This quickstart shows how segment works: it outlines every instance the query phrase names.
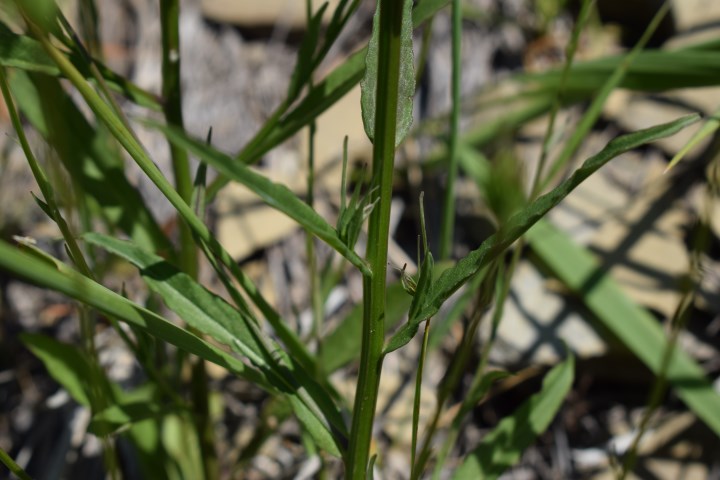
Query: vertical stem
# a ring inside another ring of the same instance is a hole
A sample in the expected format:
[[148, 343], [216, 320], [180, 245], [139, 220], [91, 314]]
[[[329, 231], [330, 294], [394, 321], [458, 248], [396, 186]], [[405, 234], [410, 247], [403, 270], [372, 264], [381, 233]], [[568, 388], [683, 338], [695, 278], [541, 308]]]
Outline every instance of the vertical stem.
[[[162, 30], [162, 88], [163, 110], [167, 123], [180, 128], [184, 128], [181, 91], [179, 28], [179, 0], [160, 0], [160, 7]], [[176, 189], [186, 203], [191, 201], [193, 187], [188, 157], [186, 150], [176, 147], [169, 143]], [[180, 261], [182, 270], [193, 278], [197, 278], [197, 250], [189, 227], [183, 222], [179, 222], [181, 246], [181, 256]]]
[[460, 0], [452, 0], [452, 76], [451, 81], [452, 103], [449, 150], [450, 164], [448, 171], [448, 175], [442, 222], [440, 248], [440, 259], [447, 259], [450, 255], [452, 246], [455, 218], [455, 181], [458, 169], [458, 154], [460, 103], [460, 74], [461, 52], [462, 16]]
[[366, 257], [373, 275], [363, 275], [363, 326], [360, 368], [354, 406], [350, 440], [346, 461], [346, 478], [365, 479], [368, 462], [371, 438], [382, 364], [382, 352], [384, 339], [385, 297], [390, 210], [392, 190], [400, 68], [400, 55], [403, 0], [380, 0], [379, 17], [378, 72], [376, 99], [376, 110], [373, 155], [373, 180], [371, 204], [378, 201], [370, 216]]
[[[160, 14], [162, 30], [162, 89], [163, 111], [168, 124], [183, 129], [184, 125], [182, 110], [181, 75], [179, 25], [179, 0], [160, 0]], [[213, 432], [209, 409], [209, 393], [207, 385], [208, 380], [203, 358], [191, 358], [192, 372], [191, 385], [193, 409], [203, 462], [204, 475], [207, 480], [217, 478], [217, 458], [215, 450]], [[193, 185], [187, 152], [169, 143], [176, 189], [183, 201], [189, 205], [192, 199]], [[184, 222], [178, 222], [180, 237], [180, 268], [192, 278], [198, 278], [198, 253], [190, 227]]]

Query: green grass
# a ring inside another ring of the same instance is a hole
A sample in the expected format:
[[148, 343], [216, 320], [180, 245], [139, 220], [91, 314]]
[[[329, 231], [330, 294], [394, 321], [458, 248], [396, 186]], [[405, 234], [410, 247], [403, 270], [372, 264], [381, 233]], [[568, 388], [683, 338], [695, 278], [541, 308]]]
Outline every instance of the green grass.
[[[74, 345], [36, 334], [23, 334], [22, 341], [77, 403], [91, 410], [90, 431], [102, 438], [106, 471], [112, 478], [121, 478], [115, 444], [120, 435], [132, 444], [145, 478], [219, 478], [221, 464], [214, 436], [213, 391], [206, 372], [207, 361], [256, 386], [268, 399], [251, 445], [237, 460], [240, 469], [273, 433], [270, 419], [296, 418], [307, 456], [320, 455], [327, 476], [333, 460], [343, 463], [345, 478], [368, 478], [383, 462], [382, 449], [373, 455], [375, 415], [385, 356], [406, 347], [424, 326], [414, 393], [411, 452], [407, 455], [411, 478], [438, 477], [448, 465], [456, 465], [452, 478], [495, 478], [512, 466], [554, 419], [573, 383], [575, 364], [572, 354], [548, 372], [541, 389], [498, 423], [464, 458], [450, 462], [454, 444], [474, 407], [485, 398], [495, 382], [512, 374], [486, 368], [514, 271], [525, 241], [541, 264], [569, 288], [598, 320], [658, 376], [650, 407], [654, 407], [667, 384], [701, 420], [720, 436], [720, 398], [698, 365], [675, 344], [683, 323], [679, 319], [669, 339], [647, 312], [630, 301], [597, 264], [592, 255], [546, 221], [546, 215], [584, 181], [617, 156], [679, 132], [699, 119], [696, 114], [617, 137], [557, 183], [556, 174], [565, 171], [598, 119], [610, 93], [621, 87], [651, 91], [718, 84], [717, 42], [678, 51], [646, 51], [643, 46], [666, 11], [660, 11], [642, 39], [628, 54], [582, 63], [572, 61], [581, 27], [592, 5], [586, 0], [563, 66], [550, 72], [514, 76], [520, 91], [489, 102], [474, 102], [478, 110], [499, 102], [507, 107], [493, 120], [460, 132], [461, 31], [463, 6], [458, 0], [422, 0], [414, 9], [412, 0], [378, 0], [370, 44], [322, 78], [316, 71], [362, 2], [341, 0], [331, 13], [326, 4], [314, 12], [308, 0], [307, 27], [285, 98], [241, 151], [228, 155], [185, 132], [181, 104], [178, 0], [162, 0], [162, 90], [159, 96], [143, 90], [108, 69], [100, 59], [94, 2], [89, 0], [81, 32], [85, 45], [50, 1], [17, 0], [12, 26], [0, 22], [0, 85], [15, 131], [40, 190], [36, 203], [59, 228], [68, 256], [56, 259], [26, 241], [16, 246], [0, 240], [0, 268], [14, 277], [74, 299], [79, 305], [80, 345]], [[401, 282], [387, 284], [390, 208], [396, 175], [395, 154], [408, 138], [432, 128], [412, 125], [415, 80], [412, 33], [452, 2], [452, 112], [440, 135], [448, 142], [421, 160], [426, 176], [444, 170], [443, 222], [439, 232], [427, 231], [421, 204], [418, 274], [410, 278], [403, 269]], [[205, 210], [228, 182], [242, 184], [262, 202], [293, 220], [306, 232], [313, 325], [311, 342], [283, 318], [213, 233], [205, 219]], [[314, 209], [313, 148], [315, 120], [360, 82], [362, 90], [362, 120], [373, 145], [371, 180], [346, 197], [347, 153], [344, 160], [340, 211], [335, 226]], [[497, 232], [460, 259], [453, 259], [456, 183], [460, 174], [475, 181], [497, 220]], [[482, 149], [546, 113], [551, 117], [529, 197], [524, 194], [513, 157], [490, 165]], [[310, 130], [308, 197], [304, 199], [249, 166], [305, 127]], [[145, 373], [146, 383], [128, 391], [111, 382], [98, 363], [93, 333], [97, 321], [108, 321]], [[420, 396], [426, 359], [468, 309], [472, 312], [436, 393], [437, 406], [428, 423], [421, 423]], [[161, 228], [124, 171], [123, 154], [133, 160], [178, 213], [179, 238], [173, 241]], [[81, 199], [81, 225], [66, 220], [72, 213], [36, 157], [24, 131], [32, 128], [50, 145]], [[126, 119], [123, 109], [130, 102], [164, 119], [143, 122], [167, 137], [172, 163], [172, 181], [158, 169]], [[362, 276], [363, 300], [330, 331], [324, 323], [324, 300], [348, 267]], [[113, 261], [135, 266], [151, 300], [142, 305], [102, 285]], [[556, 156], [550, 156], [555, 114], [563, 107], [588, 101], [585, 113]], [[442, 416], [468, 367], [477, 372], [453, 416], [440, 449], [435, 448]], [[331, 374], [350, 364], [357, 366], [355, 399], [342, 398]], [[210, 265], [228, 294], [222, 297], [197, 280], [200, 261]], [[323, 242], [343, 263], [320, 265], [314, 242]], [[491, 321], [492, 337], [477, 354], [476, 334], [482, 321]], [[21, 479], [28, 475], [2, 450], [0, 460]], [[190, 154], [202, 161], [193, 181], [188, 162]], [[715, 118], [690, 143], [718, 129]], [[427, 237], [440, 239], [437, 265]], [[366, 231], [366, 252], [358, 252], [355, 245]], [[182, 320], [181, 325], [165, 318], [169, 310]], [[208, 168], [219, 175], [206, 187]], [[460, 289], [464, 293], [450, 306], [448, 300]], [[481, 358], [478, 365], [468, 366], [469, 358]], [[632, 451], [623, 474], [632, 469]]]

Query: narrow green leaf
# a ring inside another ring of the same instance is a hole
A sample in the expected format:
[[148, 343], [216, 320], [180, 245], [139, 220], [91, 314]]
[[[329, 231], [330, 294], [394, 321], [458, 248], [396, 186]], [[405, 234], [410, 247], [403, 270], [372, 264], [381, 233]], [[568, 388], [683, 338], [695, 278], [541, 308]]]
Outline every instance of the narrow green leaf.
[[[142, 250], [131, 243], [95, 233], [84, 235], [86, 240], [128, 260], [140, 269], [141, 274], [151, 289], [160, 295], [168, 306], [192, 327], [210, 336], [217, 341], [230, 347], [248, 358], [253, 365], [262, 371], [269, 382], [276, 390], [287, 394], [298, 416], [322, 448], [336, 455], [341, 454], [337, 442], [330, 432], [330, 425], [339, 431], [344, 429], [343, 420], [329, 396], [311, 380], [298, 364], [286, 356], [284, 362], [278, 345], [263, 337], [257, 326], [256, 321], [234, 308], [224, 300], [196, 282], [188, 275], [178, 270], [160, 257]], [[301, 390], [307, 391], [309, 395], [304, 395]]]
[[287, 96], [288, 99], [294, 99], [300, 94], [301, 90], [311, 75], [314, 68], [314, 52], [318, 45], [323, 16], [329, 4], [325, 2], [310, 19], [307, 25], [305, 33], [298, 52], [296, 64], [288, 87]]
[[341, 240], [336, 230], [325, 221], [322, 217], [284, 185], [273, 182], [267, 178], [235, 160], [171, 127], [152, 123], [149, 124], [162, 131], [172, 143], [180, 148], [184, 148], [229, 178], [244, 185], [259, 196], [268, 205], [284, 213], [296, 221], [304, 228], [336, 250], [364, 273], [369, 274], [368, 266], [360, 257]]
[[0, 22], [0, 65], [7, 67], [11, 67], [53, 75], [59, 75], [59, 70], [52, 60], [48, 57], [41, 45], [35, 40], [29, 37], [16, 34], [9, 29], [6, 25]]
[[[85, 406], [90, 406], [90, 390], [89, 379], [97, 377], [90, 373], [90, 361], [80, 349], [74, 346], [63, 343], [44, 335], [24, 333], [21, 336], [21, 340], [30, 351], [42, 361], [49, 373], [70, 395], [78, 403]], [[107, 382], [100, 386], [105, 392], [104, 398], [113, 398], [111, 386]]]
[[671, 135], [675, 133], [698, 120], [698, 115], [689, 115], [674, 121], [618, 137], [610, 142], [597, 154], [588, 159], [566, 180], [549, 193], [538, 198], [508, 221], [501, 231], [490, 237], [477, 249], [461, 260], [453, 267], [444, 272], [434, 284], [419, 316], [423, 319], [429, 318], [435, 314], [446, 299], [482, 268], [499, 255], [583, 181], [610, 160], [621, 154], [639, 146]]
[[90, 433], [101, 432], [117, 433], [145, 420], [159, 420], [168, 415], [177, 415], [183, 411], [179, 407], [170, 405], [161, 405], [152, 401], [147, 401], [144, 400], [131, 402], [115, 404], [100, 412], [94, 415], [88, 429]]
[[96, 282], [68, 268], [62, 271], [31, 255], [11, 246], [4, 241], [0, 241], [0, 268], [38, 286], [57, 291], [88, 305], [106, 314], [143, 329], [155, 337], [178, 347], [201, 358], [217, 364], [263, 387], [272, 391], [265, 378], [256, 371], [225, 352], [173, 324], [162, 317], [109, 290]]
[[[673, 51], [648, 50], [639, 53], [620, 84], [621, 88], [646, 91], [661, 91], [670, 89], [711, 86], [720, 84], [720, 58], [717, 51], [719, 47], [715, 45], [712, 49], [702, 50], [690, 47]], [[624, 60], [624, 56], [614, 56], [586, 62], [579, 62], [571, 67], [563, 93], [580, 93], [591, 94], [603, 85], [606, 80]], [[561, 69], [548, 72], [520, 76], [521, 81], [536, 82], [544, 88], [557, 88], [561, 79]]]
[[[545, 221], [539, 221], [526, 235], [533, 250], [548, 267], [571, 289], [579, 294], [587, 306], [607, 328], [623, 342], [628, 348], [656, 374], [660, 372], [663, 357], [667, 344], [667, 339], [660, 324], [646, 311], [629, 300], [612, 278], [606, 273], [598, 261], [585, 249], [577, 245], [563, 233]], [[720, 397], [706, 377], [702, 369], [681, 348], [676, 348], [667, 371], [667, 380], [691, 410], [720, 437]]]
[[720, 108], [715, 110], [711, 116], [705, 120], [704, 124], [680, 150], [674, 156], [666, 167], [665, 172], [666, 173], [680, 162], [687, 154], [691, 150], [704, 139], [717, 131], [720, 127]]
[[517, 462], [522, 452], [534, 442], [538, 435], [545, 431], [561, 406], [572, 384], [574, 376], [574, 358], [571, 354], [566, 360], [552, 369], [545, 377], [541, 391], [531, 397], [511, 415], [503, 419], [481, 442], [454, 473], [452, 479], [493, 479], [498, 477], [508, 468]]
[[[412, 123], [412, 100], [415, 89], [414, 63], [412, 45], [412, 0], [396, 0], [404, 1], [401, 33], [400, 58], [400, 75], [398, 89], [398, 105], [395, 144], [397, 148], [407, 134]], [[373, 21], [373, 29], [366, 57], [366, 67], [364, 76], [361, 82], [361, 100], [363, 124], [368, 138], [373, 142], [375, 131], [376, 99], [378, 70], [379, 26], [380, 8], [381, 2], [377, 2], [377, 6]]]

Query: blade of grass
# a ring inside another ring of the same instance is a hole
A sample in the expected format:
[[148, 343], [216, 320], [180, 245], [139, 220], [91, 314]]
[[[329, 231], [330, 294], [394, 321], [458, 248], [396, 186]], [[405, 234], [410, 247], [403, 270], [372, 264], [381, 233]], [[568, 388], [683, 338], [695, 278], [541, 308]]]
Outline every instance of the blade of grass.
[[[14, 33], [4, 23], [0, 22], [0, 65], [53, 76], [60, 76], [60, 70], [44, 50], [40, 42], [28, 36]], [[161, 103], [157, 96], [140, 88], [114, 72], [101, 63], [96, 61], [96, 65], [112, 89], [124, 95], [138, 105], [156, 111], [161, 110]], [[71, 53], [69, 57], [73, 63], [83, 74], [87, 78], [93, 77], [85, 66], [79, 55]]]
[[[656, 92], [680, 88], [704, 87], [717, 85], [720, 72], [720, 61], [717, 54], [720, 45], [714, 44], [708, 49], [700, 49], [700, 45], [694, 45], [673, 51], [647, 50], [638, 55], [619, 86], [623, 88], [648, 92]], [[606, 80], [625, 60], [625, 56], [613, 56], [596, 60], [578, 63], [572, 67], [566, 85], [566, 93], [588, 95], [602, 87]], [[516, 77], [530, 86], [534, 84], [543, 89], [556, 89], [560, 81], [562, 71], [555, 70], [547, 72]]]
[[241, 164], [198, 141], [171, 127], [150, 123], [154, 127], [162, 131], [172, 143], [181, 148], [186, 149], [208, 164], [212, 166], [227, 177], [244, 185], [259, 196], [268, 205], [284, 213], [341, 254], [365, 274], [371, 273], [365, 262], [340, 239], [336, 230], [332, 227], [316, 212], [284, 185], [273, 182], [262, 175]]
[[691, 150], [705, 138], [714, 133], [720, 128], [720, 108], [717, 108], [710, 117], [706, 119], [703, 125], [679, 151], [675, 155], [668, 164], [664, 172], [666, 173], [676, 166], [688, 153]]
[[[563, 283], [581, 296], [588, 307], [609, 330], [615, 335], [654, 373], [660, 373], [664, 348], [667, 342], [661, 327], [650, 314], [629, 300], [589, 252], [573, 243], [568, 237], [545, 221], [540, 221], [526, 234], [532, 249]], [[667, 379], [680, 397], [716, 434], [720, 436], [720, 397], [705, 376], [701, 368], [682, 350], [676, 349], [668, 365]]]

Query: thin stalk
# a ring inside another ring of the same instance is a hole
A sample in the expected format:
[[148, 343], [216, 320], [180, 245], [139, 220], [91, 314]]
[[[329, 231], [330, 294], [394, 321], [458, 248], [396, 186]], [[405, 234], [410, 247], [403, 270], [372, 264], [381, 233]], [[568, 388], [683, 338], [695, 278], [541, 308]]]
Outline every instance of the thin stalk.
[[[312, 317], [312, 335], [316, 345], [316, 357], [320, 357], [322, 345], [320, 332], [323, 319], [323, 300], [319, 275], [317, 257], [314, 238], [312, 234], [306, 231], [306, 253], [308, 260], [308, 265], [310, 280], [310, 298]], [[316, 122], [312, 121], [308, 128], [308, 163], [307, 186], [307, 195], [306, 202], [311, 208], [314, 206], [315, 186], [315, 144]], [[313, 12], [313, 5], [312, 0], [306, 0], [306, 14], [308, 25], [310, 24]], [[310, 90], [313, 85], [313, 74], [310, 72], [307, 83]], [[321, 369], [320, 363], [316, 363], [317, 370]], [[319, 377], [321, 372], [316, 371], [315, 374]]]
[[[653, 414], [660, 405], [668, 387], [667, 374], [676, 348], [679, 336], [685, 326], [697, 292], [702, 280], [703, 271], [702, 266], [702, 258], [709, 245], [710, 233], [708, 225], [713, 215], [713, 203], [718, 192], [714, 179], [710, 178], [704, 201], [704, 207], [698, 228], [694, 237], [689, 270], [687, 275], [688, 281], [683, 294], [670, 321], [670, 331], [668, 341], [661, 362], [661, 366], [651, 391], [647, 407], [640, 422], [636, 434], [623, 462], [617, 479], [623, 480], [634, 469], [637, 459], [640, 443], [649, 426]], [[710, 168], [716, 167], [718, 163], [716, 158]]]
[[578, 19], [573, 29], [571, 39], [567, 46], [565, 53], [565, 61], [559, 85], [553, 103], [545, 135], [542, 142], [541, 153], [538, 165], [533, 178], [531, 189], [531, 198], [535, 198], [540, 193], [539, 189], [540, 183], [547, 159], [551, 141], [553, 137], [555, 123], [559, 109], [562, 103], [562, 97], [564, 89], [572, 64], [577, 47], [580, 34], [589, 16], [590, 10], [593, 0], [584, 0], [582, 4]]
[[428, 319], [425, 324], [421, 351], [418, 368], [416, 375], [416, 379], [413, 409], [412, 427], [411, 448], [411, 478], [415, 476], [415, 467], [418, 432], [419, 419], [421, 404], [421, 397], [422, 377], [428, 346], [428, 341], [431, 321]]
[[[179, 0], [160, 0], [160, 9], [162, 48], [162, 107], [167, 124], [183, 129], [184, 125], [182, 107], [180, 38], [179, 37], [179, 17], [180, 7]], [[217, 478], [218, 472], [213, 430], [208, 401], [209, 397], [207, 373], [204, 360], [199, 358], [190, 358], [192, 372], [191, 383], [191, 394], [193, 405], [193, 415], [200, 445], [204, 474], [207, 480]], [[172, 142], [168, 142], [170, 150], [175, 186], [181, 198], [190, 206], [192, 200], [193, 186], [188, 155], [184, 149], [176, 147]], [[185, 222], [179, 222], [180, 246], [179, 262], [181, 269], [193, 279], [197, 279], [198, 271], [198, 253], [191, 229]], [[193, 332], [200, 336], [200, 332]]]
[[[416, 381], [413, 410], [412, 427], [411, 452], [411, 478], [414, 470], [418, 436], [418, 430], [421, 402], [421, 395], [422, 379], [428, 347], [431, 319], [428, 318], [425, 325], [421, 349], [418, 369], [416, 373]], [[428, 245], [424, 209], [424, 192], [421, 192], [419, 197], [420, 213], [420, 221], [422, 246], [425, 257], [428, 255]], [[418, 253], [418, 265], [421, 265], [420, 258], [420, 253]], [[418, 239], [418, 251], [420, 251], [420, 239]]]
[[373, 184], [371, 188], [370, 204], [377, 202], [370, 215], [366, 258], [373, 275], [363, 274], [363, 325], [360, 367], [354, 406], [349, 447], [346, 456], [346, 477], [359, 480], [365, 478], [369, 459], [369, 452], [383, 358], [382, 354], [384, 339], [385, 298], [390, 211], [394, 163], [400, 68], [401, 34], [403, 1], [393, 0], [379, 0], [378, 65], [373, 154]]
[[441, 229], [440, 248], [440, 259], [446, 259], [450, 257], [452, 247], [455, 222], [455, 182], [458, 170], [458, 161], [459, 123], [461, 106], [460, 101], [461, 73], [461, 45], [462, 23], [462, 12], [460, 0], [452, 0], [452, 63], [451, 84], [452, 104], [449, 146], [449, 156], [450, 160], [447, 180]]
[[[162, 30], [162, 87], [163, 111], [168, 124], [183, 129], [184, 125], [182, 107], [180, 46], [179, 39], [179, 0], [160, 0], [160, 14]], [[189, 204], [192, 197], [193, 185], [188, 156], [184, 149], [176, 147], [169, 141], [175, 185], [180, 196]], [[180, 222], [180, 262], [182, 270], [193, 278], [197, 278], [198, 264], [197, 249], [192, 237], [190, 229], [185, 223]]]
[[424, 438], [420, 453], [412, 467], [411, 480], [419, 479], [430, 456], [432, 441], [438, 425], [445, 403], [458, 383], [471, 352], [476, 334], [483, 316], [490, 303], [491, 298], [487, 280], [494, 278], [493, 269], [496, 267], [492, 266], [484, 272], [484, 277], [478, 290], [475, 308], [472, 316], [463, 336], [463, 340], [450, 365], [438, 390], [435, 408], [433, 415], [424, 432]]
[[20, 480], [32, 480], [32, 478], [25, 472], [23, 468], [18, 465], [1, 447], [0, 449], [0, 462], [4, 464], [12, 474], [16, 476]]
[[610, 94], [621, 82], [633, 62], [649, 40], [670, 8], [670, 2], [665, 2], [660, 7], [640, 39], [630, 52], [626, 56], [603, 85], [588, 109], [579, 122], [577, 127], [552, 165], [548, 174], [543, 177], [539, 184], [538, 191], [542, 191], [549, 184], [552, 179], [570, 160], [577, 150], [600, 115], [607, 99]]

